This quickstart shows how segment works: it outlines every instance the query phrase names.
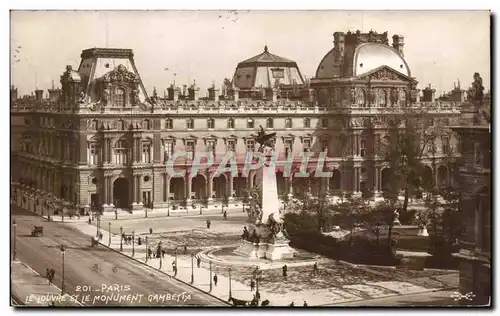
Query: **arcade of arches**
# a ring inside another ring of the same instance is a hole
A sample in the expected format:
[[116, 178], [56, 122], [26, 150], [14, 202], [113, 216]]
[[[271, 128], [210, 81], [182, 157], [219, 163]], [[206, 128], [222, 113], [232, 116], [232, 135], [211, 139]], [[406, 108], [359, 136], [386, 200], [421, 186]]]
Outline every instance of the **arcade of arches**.
[[[87, 177], [87, 186], [82, 186], [82, 178], [75, 174], [61, 174], [59, 170], [31, 166], [27, 162], [21, 169], [20, 177], [14, 181], [12, 196], [13, 200], [31, 209], [38, 209], [45, 213], [47, 209], [76, 208], [95, 206], [101, 207], [105, 210], [113, 210], [114, 208], [135, 209], [145, 206], [155, 208], [166, 208], [169, 202], [176, 203], [181, 201], [220, 200], [227, 196], [229, 200], [240, 199], [245, 196], [245, 189], [255, 184], [255, 174], [250, 173], [250, 177], [244, 177], [240, 174], [234, 176], [229, 173], [214, 176], [210, 174], [199, 174], [194, 177], [187, 175], [183, 177], [169, 177], [166, 173], [142, 175], [104, 176]], [[313, 174], [306, 178], [295, 175], [288, 178], [283, 176], [283, 172], [277, 171], [278, 194], [282, 197], [291, 195], [300, 196], [306, 193], [316, 195], [323, 192], [334, 196], [344, 191], [370, 195], [380, 195], [391, 181], [391, 169], [382, 167], [364, 167], [360, 166], [344, 170], [334, 169], [330, 178], [315, 178]], [[439, 165], [434, 168], [425, 166], [419, 181], [424, 188], [429, 184], [443, 185], [454, 179], [445, 165]], [[80, 180], [80, 186], [69, 185]], [[38, 190], [45, 194], [29, 194]], [[319, 188], [327, 188], [326, 192]]]

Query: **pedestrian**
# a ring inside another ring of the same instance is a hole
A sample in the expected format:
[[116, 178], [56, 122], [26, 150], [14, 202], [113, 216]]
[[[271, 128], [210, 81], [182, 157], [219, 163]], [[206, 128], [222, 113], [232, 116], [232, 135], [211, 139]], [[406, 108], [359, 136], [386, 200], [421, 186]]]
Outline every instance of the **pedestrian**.
[[187, 254], [187, 245], [184, 245], [184, 253]]
[[152, 251], [150, 247], [148, 247], [148, 259], [151, 259], [152, 253]]
[[163, 249], [162, 248], [161, 253], [162, 258], [164, 258], [166, 251], [167, 250]]
[[214, 284], [216, 287], [217, 285], [218, 278], [216, 273], [213, 278]]
[[307, 302], [305, 301], [304, 300], [303, 306], [306, 307], [308, 306]]
[[318, 264], [316, 261], [313, 266], [313, 273], [315, 274], [319, 274]]
[[197, 261], [197, 267], [200, 268], [201, 262], [201, 260], [198, 256]]
[[153, 233], [153, 229], [151, 228], [149, 228], [149, 233], [152, 234]]
[[91, 225], [91, 219], [89, 215], [88, 224]]
[[210, 229], [211, 223], [210, 219], [209, 221], [208, 219], [206, 222], [207, 229]]
[[294, 307], [294, 303], [293, 300], [289, 306], [291, 307]]
[[138, 237], [137, 242], [137, 243], [139, 246], [143, 244], [142, 243], [141, 237]]
[[99, 235], [99, 240], [101, 240], [101, 242], [103, 238], [103, 234], [101, 232]]
[[254, 291], [255, 287], [255, 281], [252, 279], [250, 283], [250, 288], [252, 292]]
[[285, 264], [282, 268], [283, 277], [285, 277], [286, 279], [287, 275], [287, 265]]
[[224, 220], [227, 220], [227, 212], [228, 211], [224, 210], [223, 217]]
[[256, 291], [255, 297], [257, 300], [258, 302], [260, 299], [260, 292], [258, 291]]

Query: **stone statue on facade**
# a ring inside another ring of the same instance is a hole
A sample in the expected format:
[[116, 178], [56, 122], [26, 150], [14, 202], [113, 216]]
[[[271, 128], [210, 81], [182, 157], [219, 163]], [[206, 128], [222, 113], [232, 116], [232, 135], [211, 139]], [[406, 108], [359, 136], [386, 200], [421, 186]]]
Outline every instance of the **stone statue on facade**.
[[485, 93], [483, 93], [484, 89], [482, 82], [482, 79], [479, 73], [475, 72], [473, 78], [474, 80], [471, 87], [468, 92], [468, 99], [472, 101], [481, 102]]

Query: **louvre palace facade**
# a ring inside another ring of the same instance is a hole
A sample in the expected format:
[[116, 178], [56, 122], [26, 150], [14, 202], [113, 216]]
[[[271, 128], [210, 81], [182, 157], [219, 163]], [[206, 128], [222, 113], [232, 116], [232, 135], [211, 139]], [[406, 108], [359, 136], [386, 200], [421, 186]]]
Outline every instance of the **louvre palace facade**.
[[[363, 32], [334, 33], [334, 47], [320, 61], [314, 78], [305, 81], [297, 62], [272, 54], [266, 45], [262, 53], [239, 63], [232, 78], [219, 87], [213, 86], [208, 89], [208, 97], [200, 97], [200, 89], [194, 82], [181, 86], [172, 84], [161, 93], [146, 90], [131, 49], [90, 48], [82, 51], [80, 66], [67, 65], [60, 78], [61, 89], [37, 90], [33, 96], [18, 97], [16, 88], [11, 88], [11, 117], [12, 197], [18, 204], [41, 213], [67, 212], [95, 207], [105, 212], [118, 208], [126, 210], [163, 209], [175, 203], [196, 203], [202, 200], [215, 204], [226, 196], [230, 201], [242, 199], [245, 189], [254, 185], [254, 175], [242, 176], [241, 169], [246, 153], [256, 150], [255, 138], [259, 125], [276, 134], [273, 144], [276, 152], [283, 160], [302, 152], [313, 153], [308, 167], [313, 179], [320, 151], [327, 154], [323, 169], [333, 172], [326, 180], [327, 194], [332, 196], [347, 192], [376, 198], [380, 196], [392, 175], [386, 160], [376, 153], [387, 130], [385, 118], [415, 109], [424, 112], [435, 125], [449, 126], [459, 115], [464, 93], [459, 87], [453, 92], [454, 98], [450, 101], [436, 101], [432, 87], [420, 90], [404, 57], [404, 37], [395, 34], [390, 45], [387, 33]], [[423, 155], [427, 178], [439, 183], [454, 181], [446, 165], [439, 162], [447, 148], [457, 146], [455, 138], [436, 139], [435, 150]], [[315, 185], [303, 185], [307, 179], [283, 175], [283, 169], [277, 168], [279, 194], [291, 196]], [[192, 172], [192, 158], [196, 152], [211, 152], [215, 164], [193, 176]], [[218, 174], [214, 172], [227, 152], [234, 152], [239, 172]], [[186, 157], [175, 160], [175, 168], [186, 171], [185, 175], [172, 177], [166, 170], [166, 163], [178, 151], [188, 152]]]

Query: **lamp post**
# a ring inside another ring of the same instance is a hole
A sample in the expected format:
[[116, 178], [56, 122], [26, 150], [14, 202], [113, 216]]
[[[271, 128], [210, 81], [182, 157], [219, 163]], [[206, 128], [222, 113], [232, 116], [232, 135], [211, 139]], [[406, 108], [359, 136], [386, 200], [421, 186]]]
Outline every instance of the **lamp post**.
[[229, 298], [233, 297], [232, 296], [231, 280], [231, 272], [232, 270], [230, 266], [228, 270], [229, 280]]
[[17, 224], [15, 220], [13, 220], [13, 235], [14, 233], [13, 240], [13, 260], [17, 259], [16, 258], [16, 230]]
[[192, 252], [191, 257], [191, 284], [195, 283], [194, 282], [194, 255]]
[[99, 229], [100, 218], [98, 214], [96, 214], [96, 220], [97, 218], [96, 225], [96, 236], [99, 237], [100, 230]]
[[170, 206], [169, 199], [170, 201], [170, 196], [167, 196], [167, 216], [170, 216]]
[[161, 246], [162, 242], [160, 240], [159, 244], [160, 252], [160, 257], [159, 255], [160, 259], [159, 268], [161, 271], [162, 267], [162, 261]]
[[145, 239], [146, 255], [146, 257], [145, 262], [147, 263], [149, 255], [148, 254], [148, 236], [146, 236]]
[[65, 283], [64, 275], [65, 271], [64, 266], [65, 266], [64, 261], [65, 263], [65, 246], [61, 244], [60, 249], [62, 257], [62, 282], [61, 291], [61, 295], [64, 295]]
[[120, 227], [120, 251], [123, 251], [123, 227]]
[[111, 222], [109, 222], [108, 225], [108, 237], [109, 235], [108, 246], [112, 245], [111, 244]]
[[212, 290], [212, 263], [213, 262], [209, 261], [210, 277], [210, 283], [209, 292], [213, 291]]
[[132, 257], [134, 257], [135, 253], [135, 232], [133, 229], [132, 234]]

